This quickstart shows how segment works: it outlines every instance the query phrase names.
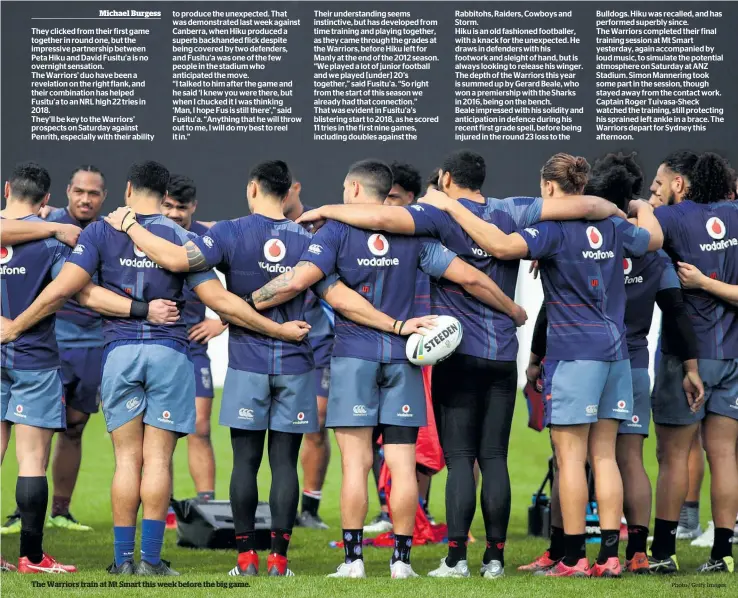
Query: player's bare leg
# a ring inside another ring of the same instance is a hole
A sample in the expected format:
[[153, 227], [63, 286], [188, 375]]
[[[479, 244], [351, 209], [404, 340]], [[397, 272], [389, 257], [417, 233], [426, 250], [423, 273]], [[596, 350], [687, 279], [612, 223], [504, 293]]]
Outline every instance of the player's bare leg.
[[215, 459], [211, 439], [211, 415], [213, 398], [196, 397], [196, 430], [194, 434], [190, 434], [187, 439], [188, 447], [188, 453], [189, 471], [195, 485], [196, 492], [201, 496], [209, 494], [211, 499], [215, 488]]

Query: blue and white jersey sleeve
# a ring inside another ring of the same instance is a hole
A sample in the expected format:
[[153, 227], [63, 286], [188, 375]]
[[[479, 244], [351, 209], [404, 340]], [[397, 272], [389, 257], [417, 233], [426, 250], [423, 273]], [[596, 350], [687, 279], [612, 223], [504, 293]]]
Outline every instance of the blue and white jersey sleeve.
[[552, 257], [561, 251], [564, 238], [563, 230], [559, 224], [555, 222], [543, 222], [536, 225], [522, 229], [519, 233], [527, 243], [530, 260], [538, 260]]
[[91, 277], [97, 272], [100, 261], [100, 253], [99, 249], [101, 241], [101, 235], [103, 228], [106, 224], [96, 222], [85, 228], [79, 236], [77, 245], [66, 260], [80, 267], [88, 273]]
[[421, 251], [419, 257], [419, 267], [423, 272], [436, 279], [441, 278], [446, 271], [453, 260], [457, 255], [439, 242], [430, 241], [423, 242]]
[[[201, 272], [188, 272], [185, 279], [189, 289], [193, 290], [200, 284], [207, 281], [216, 279], [217, 277], [215, 273], [211, 268], [209, 270]], [[188, 241], [195, 241], [202, 238], [197, 236], [197, 235], [182, 228], [178, 229], [180, 241], [183, 247]], [[208, 261], [208, 265], [212, 267], [212, 266]]]
[[330, 275], [323, 278], [312, 286], [311, 289], [317, 296], [319, 298], [318, 301], [323, 301], [320, 299], [327, 290], [336, 283], [340, 281], [340, 277], [336, 272]]
[[668, 255], [662, 250], [660, 250], [656, 253], [661, 260], [663, 265], [663, 270], [660, 279], [658, 289], [660, 291], [670, 289], [677, 289], [682, 288], [674, 266]]
[[341, 245], [346, 229], [345, 225], [335, 221], [328, 221], [313, 237], [310, 244], [301, 257], [299, 261], [306, 261], [312, 263], [320, 269], [326, 277], [330, 276], [336, 272], [336, 266]]
[[415, 204], [405, 207], [405, 208], [411, 215], [415, 224], [415, 236], [429, 236], [439, 238], [444, 232], [457, 226], [453, 218], [444, 212], [431, 205], [423, 204]]
[[230, 221], [222, 221], [213, 225], [207, 233], [202, 236], [197, 236], [191, 233], [191, 240], [198, 248], [207, 262], [208, 266], [212, 268], [228, 262], [230, 254], [230, 247], [233, 241], [236, 237], [236, 233]]
[[543, 199], [539, 197], [510, 197], [502, 201], [518, 228], [524, 228], [532, 226], [540, 221], [543, 204]]
[[56, 278], [66, 261], [71, 251], [70, 248], [55, 239], [47, 240], [48, 246], [51, 253], [51, 268], [50, 273], [52, 278]]
[[646, 229], [638, 227], [619, 217], [613, 216], [611, 219], [622, 241], [623, 248], [626, 254], [631, 257], [641, 257], [647, 253], [650, 240], [650, 234]]

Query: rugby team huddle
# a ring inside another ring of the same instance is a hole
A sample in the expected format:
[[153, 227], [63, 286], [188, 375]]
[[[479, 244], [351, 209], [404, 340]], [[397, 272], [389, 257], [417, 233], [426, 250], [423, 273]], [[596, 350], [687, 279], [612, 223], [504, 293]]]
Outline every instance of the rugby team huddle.
[[[476, 507], [475, 468], [479, 469], [486, 544], [479, 572], [485, 579], [501, 578], [511, 502], [507, 453], [517, 390], [517, 329], [528, 317], [514, 301], [520, 259], [533, 259], [545, 291], [525, 376], [544, 390], [555, 457], [551, 544], [545, 554], [520, 569], [551, 577], [614, 577], [629, 573], [677, 572], [676, 533], [689, 485], [688, 457], [695, 438], [702, 437], [710, 466], [714, 544], [701, 573], [733, 571], [732, 542], [738, 507], [738, 212], [735, 173], [720, 155], [677, 152], [665, 158], [652, 182], [650, 200], [640, 200], [644, 177], [633, 155], [609, 154], [590, 166], [584, 158], [557, 153], [541, 168], [540, 197], [487, 198], [482, 192], [487, 170], [482, 156], [464, 149], [447, 156], [422, 191], [420, 175], [409, 165], [369, 159], [352, 164], [343, 182], [343, 202], [308, 210], [300, 200], [301, 187], [283, 161], [260, 162], [248, 174], [246, 193], [250, 215], [216, 223], [195, 222], [195, 183], [150, 160], [130, 166], [123, 207], [99, 217], [107, 191], [103, 174], [92, 165], [75, 169], [67, 186], [68, 208], [48, 209], [50, 174], [36, 163], [18, 164], [6, 183], [1, 235], [2, 313], [2, 458], [13, 429], [19, 470], [16, 489], [17, 511], [2, 530], [21, 534], [18, 567], [2, 560], [2, 570], [24, 573], [72, 573], [77, 568], [57, 561], [42, 549], [44, 525], [89, 530], [68, 512], [80, 461], [82, 428], [100, 402], [116, 455], [111, 494], [114, 532], [112, 574], [179, 575], [161, 555], [172, 484], [172, 455], [178, 438], [188, 434], [189, 467], [200, 501], [214, 499], [215, 466], [209, 432], [213, 391], [206, 343], [228, 328], [229, 358], [218, 423], [229, 428], [233, 453], [230, 495], [238, 557], [230, 576], [257, 576], [260, 566], [255, 540], [258, 471], [266, 442], [271, 474], [271, 546], [265, 568], [268, 575], [292, 576], [286, 556], [294, 526], [326, 528], [317, 513], [330, 450], [325, 429], [333, 429], [341, 455], [341, 520], [345, 558], [332, 577], [365, 578], [362, 546], [368, 499], [368, 480], [379, 435], [393, 484], [386, 511], [376, 522], [394, 530], [391, 578], [418, 577], [409, 564], [418, 499], [427, 496], [427, 481], [416, 475], [416, 440], [427, 419], [422, 370], [407, 361], [404, 336], [432, 333], [437, 315], [454, 316], [463, 326], [462, 342], [451, 356], [434, 366], [430, 384], [434, 416], [447, 470], [448, 553], [430, 577], [468, 577], [467, 542]], [[585, 554], [586, 463], [594, 473], [601, 537], [599, 557], [590, 566]], [[653, 542], [647, 548], [653, 491], [642, 460], [652, 412], [657, 436], [659, 469]], [[664, 315], [654, 390], [651, 394], [647, 337], [656, 302]], [[46, 470], [53, 432], [60, 431], [52, 467], [54, 490], [49, 520]], [[629, 525], [624, 568], [618, 556], [621, 517]], [[303, 437], [304, 488], [300, 515], [297, 467]], [[139, 559], [134, 558], [139, 504], [143, 505]], [[206, 306], [221, 319], [205, 318]]]

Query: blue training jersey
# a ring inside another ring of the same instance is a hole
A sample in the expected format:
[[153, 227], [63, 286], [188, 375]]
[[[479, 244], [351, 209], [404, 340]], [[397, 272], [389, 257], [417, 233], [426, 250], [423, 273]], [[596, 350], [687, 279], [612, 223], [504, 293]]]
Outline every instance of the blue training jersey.
[[624, 318], [626, 299], [623, 271], [624, 248], [630, 255], [638, 257], [645, 254], [650, 240], [649, 232], [617, 217], [599, 221], [543, 222], [520, 231], [521, 235], [528, 245], [530, 258], [539, 261], [548, 323], [547, 334], [547, 358], [554, 360], [577, 360], [616, 361], [628, 358]]
[[[517, 327], [510, 317], [482, 303], [464, 291], [460, 286], [443, 279], [430, 285], [430, 307], [433, 314], [454, 316], [461, 321], [464, 332], [462, 340], [456, 352], [489, 360], [516, 361], [518, 352]], [[429, 205], [414, 204], [407, 207], [415, 223], [415, 234], [435, 237], [453, 252], [492, 279], [509, 298], [514, 299], [519, 267], [519, 260], [504, 261], [495, 259], [484, 251], [471, 239], [451, 216]], [[505, 199], [488, 198], [484, 204], [460, 198], [460, 203], [480, 218], [495, 225], [507, 234], [539, 222], [543, 203], [542, 198], [524, 197], [513, 197]]]
[[[155, 299], [167, 299], [181, 304], [184, 300], [185, 283], [191, 288], [216, 277], [212, 271], [197, 273], [173, 273], [160, 267], [148, 258], [131, 240], [127, 235], [114, 229], [103, 221], [90, 224], [82, 233], [68, 261], [82, 268], [92, 277], [97, 272], [99, 285], [117, 294], [148, 303]], [[174, 324], [158, 325], [139, 319], [103, 317], [103, 329], [106, 344], [115, 341], [146, 341], [169, 340], [178, 342], [187, 347], [187, 327], [182, 317]], [[164, 216], [156, 215], [136, 215], [137, 222], [153, 234], [181, 246], [196, 236]]]
[[[96, 312], [80, 306], [78, 302], [72, 298], [66, 302], [62, 309], [57, 312], [56, 329], [56, 337], [60, 349], [66, 349], [99, 347], [103, 346], [102, 316]], [[60, 208], [52, 211], [47, 218], [48, 221], [74, 225], [83, 229], [93, 222], [103, 220], [98, 218], [92, 221], [82, 222], [73, 217], [67, 208]], [[93, 283], [98, 284], [98, 278], [96, 273], [92, 278]]]
[[[733, 285], [738, 284], [738, 204], [734, 201], [724, 201], [707, 204], [698, 204], [691, 201], [685, 201], [676, 205], [659, 207], [654, 211], [664, 233], [664, 249], [672, 260], [686, 262], [695, 266], [708, 277]], [[738, 359], [738, 314], [735, 307], [708, 293], [695, 289], [684, 289], [685, 304], [696, 334], [698, 346], [698, 357], [705, 359]], [[673, 340], [668, 335], [663, 338], [662, 350], [665, 354], [678, 355], [677, 348], [672, 346]]]
[[[182, 316], [187, 327], [188, 334], [193, 326], [201, 322], [205, 319], [206, 307], [199, 299], [196, 293], [185, 284], [184, 295], [185, 305], [182, 311]], [[209, 228], [196, 221], [192, 221], [189, 232], [197, 236], [201, 236], [207, 233]], [[191, 354], [207, 354], [207, 343], [203, 343], [190, 341], [189, 345]]]
[[[225, 276], [228, 290], [244, 299], [281, 274], [291, 270], [298, 262], [302, 254], [311, 242], [312, 235], [300, 226], [286, 219], [277, 220], [257, 214], [217, 223], [203, 236], [194, 241], [210, 266], [218, 268]], [[307, 373], [314, 368], [313, 354], [307, 338], [300, 343], [285, 342], [232, 324], [229, 333], [229, 368], [271, 375]], [[286, 303], [262, 312], [264, 316], [280, 323], [305, 319], [305, 294], [301, 293]]]
[[[15, 319], [30, 306], [47, 285], [60, 271], [70, 249], [54, 238], [21, 244], [14, 246], [0, 247], [0, 266], [2, 305], [2, 316], [11, 319]], [[57, 342], [55, 336], [55, 315], [50, 315], [39, 322], [12, 342], [1, 345], [1, 367], [22, 370], [42, 370], [56, 368], [60, 366]], [[19, 220], [43, 222], [40, 218], [33, 216], [27, 216]]]
[[623, 262], [626, 299], [625, 320], [627, 344], [632, 368], [648, 368], [649, 357], [647, 336], [650, 330], [657, 293], [663, 290], [680, 288], [680, 283], [673, 265], [666, 254], [661, 250], [657, 252], [649, 252], [645, 256], [637, 258], [625, 257]]
[[426, 273], [421, 270], [418, 270], [415, 285], [415, 295], [413, 317], [418, 317], [431, 315], [433, 313], [431, 303], [431, 279]]
[[[327, 276], [338, 274], [344, 284], [363, 296], [379, 310], [397, 320], [407, 320], [413, 316], [416, 275], [418, 267], [432, 277], [441, 277], [456, 255], [438, 243], [412, 237], [392, 235], [362, 230], [334, 221], [329, 221], [315, 235], [311, 244], [301, 259], [313, 263]], [[357, 358], [380, 363], [406, 363], [405, 338], [357, 324], [335, 313], [335, 343], [332, 356]]]

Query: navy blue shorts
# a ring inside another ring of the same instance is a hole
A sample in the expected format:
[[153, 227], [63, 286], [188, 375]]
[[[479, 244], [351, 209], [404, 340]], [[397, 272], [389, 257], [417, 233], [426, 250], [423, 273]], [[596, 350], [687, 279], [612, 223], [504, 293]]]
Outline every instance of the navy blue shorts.
[[650, 376], [647, 368], [633, 368], [631, 372], [633, 387], [633, 412], [631, 418], [621, 422], [618, 432], [620, 434], [635, 434], [647, 437], [649, 432], [651, 408], [650, 385]]
[[103, 347], [88, 347], [82, 348], [65, 349], [60, 351], [61, 369], [62, 382], [64, 386], [66, 405], [82, 413], [91, 414], [99, 411]]

